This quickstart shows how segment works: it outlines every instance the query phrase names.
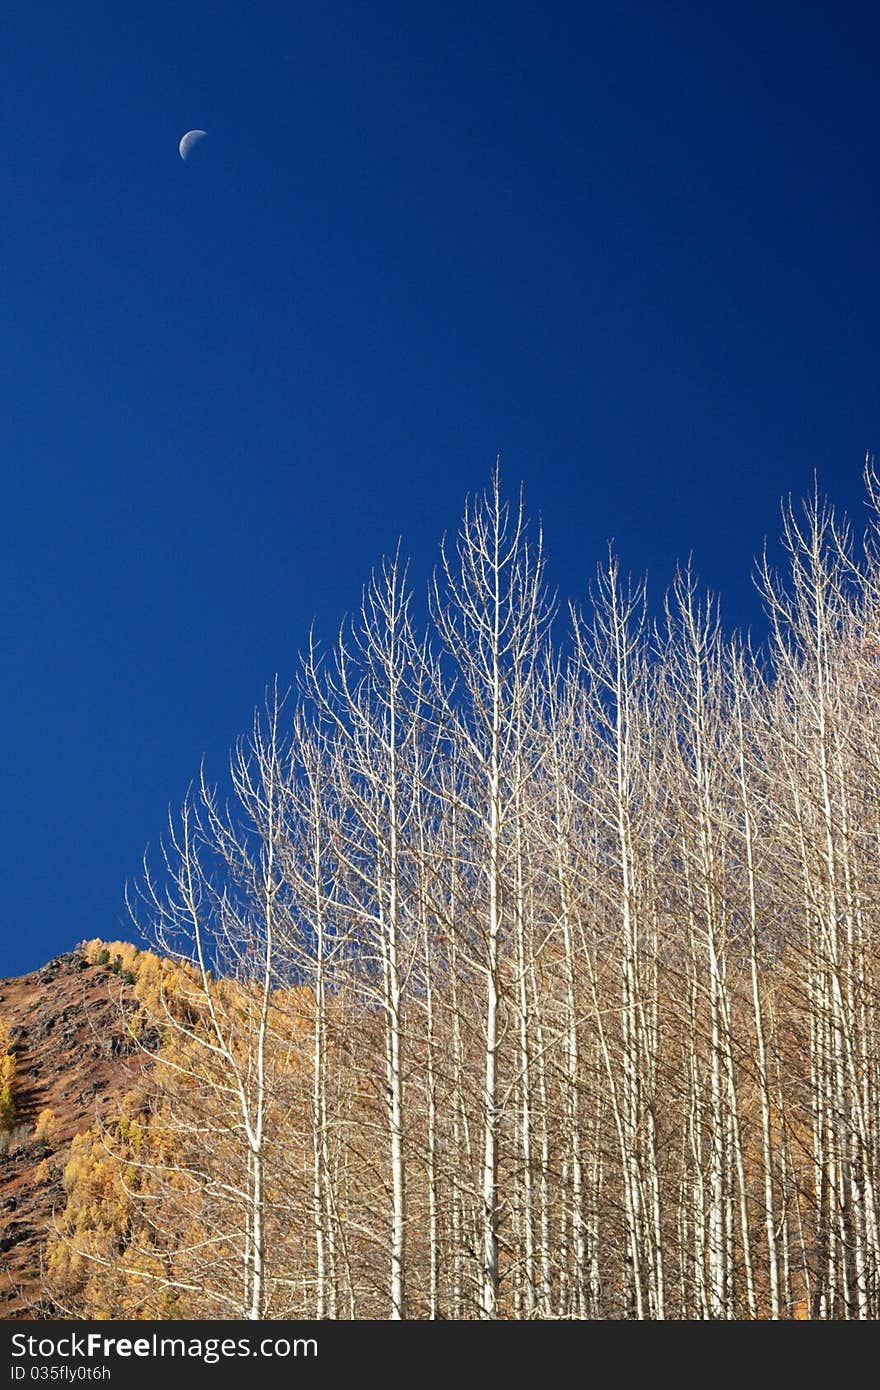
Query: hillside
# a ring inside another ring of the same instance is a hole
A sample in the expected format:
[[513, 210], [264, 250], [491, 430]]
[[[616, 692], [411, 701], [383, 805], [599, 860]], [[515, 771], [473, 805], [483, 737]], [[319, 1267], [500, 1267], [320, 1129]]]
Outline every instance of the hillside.
[[39, 1293], [42, 1250], [53, 1219], [53, 1209], [64, 1205], [62, 1177], [73, 1137], [112, 1114], [142, 1063], [142, 1053], [132, 1060], [122, 1024], [124, 1010], [131, 1007], [131, 987], [107, 966], [90, 964], [78, 950], [59, 956], [34, 973], [0, 981], [0, 1012], [16, 1062], [15, 1111], [5, 1130], [0, 1130], [0, 1316], [32, 1318], [47, 1314]]

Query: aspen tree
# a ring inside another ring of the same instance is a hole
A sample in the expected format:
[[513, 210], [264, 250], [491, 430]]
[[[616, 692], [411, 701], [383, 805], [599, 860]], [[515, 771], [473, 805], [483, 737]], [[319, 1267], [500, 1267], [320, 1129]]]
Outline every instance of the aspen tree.
[[522, 503], [514, 509], [502, 499], [498, 467], [484, 497], [467, 506], [454, 557], [445, 546], [433, 593], [434, 624], [454, 662], [465, 700], [447, 705], [448, 722], [469, 769], [473, 807], [486, 859], [478, 869], [484, 890], [484, 925], [480, 938], [480, 967], [485, 976], [484, 1071], [482, 1106], [483, 1151], [481, 1193], [482, 1294], [481, 1317], [497, 1318], [501, 1277], [500, 1248], [499, 1151], [502, 1097], [499, 1068], [503, 1009], [509, 987], [506, 948], [512, 925], [506, 905], [510, 844], [516, 821], [515, 798], [511, 796], [520, 723], [519, 705], [531, 681], [550, 611], [543, 590], [543, 560], [540, 542], [532, 550], [527, 543]]
[[[264, 717], [255, 719], [251, 738], [239, 742], [231, 761], [231, 779], [239, 821], [222, 805], [204, 777], [183, 807], [162, 849], [164, 873], [160, 881], [147, 867], [138, 911], [147, 935], [161, 953], [188, 966], [179, 989], [179, 1003], [162, 999], [162, 1027], [179, 1042], [177, 1058], [164, 1058], [162, 1068], [208, 1096], [217, 1111], [217, 1121], [208, 1118], [204, 1136], [224, 1132], [224, 1144], [214, 1150], [218, 1161], [228, 1152], [231, 1172], [215, 1171], [210, 1150], [202, 1154], [203, 1171], [192, 1174], [197, 1187], [206, 1182], [233, 1224], [203, 1242], [206, 1261], [218, 1239], [233, 1242], [241, 1264], [238, 1292], [217, 1290], [231, 1313], [257, 1320], [265, 1315], [271, 1296], [267, 1226], [266, 1170], [274, 1097], [275, 1062], [272, 1014], [280, 906], [279, 845], [282, 829], [282, 788], [286, 759], [280, 727], [282, 704], [277, 688], [269, 696]], [[204, 1279], [211, 1286], [210, 1264], [204, 1264]]]

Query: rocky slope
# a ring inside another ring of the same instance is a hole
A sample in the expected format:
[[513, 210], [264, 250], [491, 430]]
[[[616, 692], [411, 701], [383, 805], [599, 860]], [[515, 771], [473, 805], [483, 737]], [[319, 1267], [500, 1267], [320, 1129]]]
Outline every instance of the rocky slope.
[[132, 1083], [134, 1068], [142, 1066], [142, 1054], [130, 1057], [123, 1024], [125, 1011], [132, 1007], [131, 988], [106, 966], [88, 964], [78, 951], [57, 957], [38, 972], [0, 982], [0, 1016], [6, 1024], [17, 1067], [15, 1112], [8, 1127], [0, 1132], [0, 1318], [33, 1318], [52, 1314], [42, 1301], [40, 1272], [44, 1241], [53, 1219], [53, 1208], [64, 1206], [63, 1172], [73, 1136], [110, 1116]]

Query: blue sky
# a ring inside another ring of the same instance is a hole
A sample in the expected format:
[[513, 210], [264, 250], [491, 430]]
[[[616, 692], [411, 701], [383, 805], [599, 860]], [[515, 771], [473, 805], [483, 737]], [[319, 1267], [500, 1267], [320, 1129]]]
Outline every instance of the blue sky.
[[[655, 598], [689, 551], [733, 624], [760, 623], [750, 578], [752, 556], [777, 525], [779, 497], [809, 489], [814, 471], [838, 502], [859, 514], [864, 451], [880, 449], [880, 104], [877, 99], [878, 22], [867, 6], [584, 4], [187, 4], [47, 3], [7, 7], [0, 36], [1, 455], [3, 475], [4, 690], [2, 976], [30, 968], [84, 936], [127, 934], [122, 890], [204, 756], [215, 771], [275, 672], [288, 679], [313, 617], [326, 634], [354, 604], [371, 565], [402, 536], [421, 585], [468, 492], [483, 486], [500, 451], [506, 480], [543, 519], [554, 584], [579, 597], [611, 536], [630, 569], [650, 572]], [[186, 165], [177, 157], [178, 138], [192, 126], [209, 133]]]

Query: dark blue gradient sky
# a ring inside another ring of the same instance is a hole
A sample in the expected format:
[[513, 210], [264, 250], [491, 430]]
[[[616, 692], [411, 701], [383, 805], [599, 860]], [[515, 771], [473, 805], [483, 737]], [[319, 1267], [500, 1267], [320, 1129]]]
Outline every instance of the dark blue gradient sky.
[[[122, 891], [203, 757], [218, 771], [275, 670], [288, 680], [313, 617], [326, 634], [355, 602], [372, 563], [402, 535], [422, 585], [468, 491], [482, 486], [499, 451], [506, 480], [543, 519], [554, 584], [579, 597], [610, 536], [633, 571], [650, 570], [655, 599], [688, 551], [733, 624], [761, 622], [749, 572], [765, 533], [776, 533], [780, 495], [808, 490], [814, 473], [840, 504], [858, 514], [865, 449], [880, 449], [880, 119], [877, 12], [867, 5], [408, 4], [70, 3], [7, 6], [0, 34], [0, 221], [4, 615], [3, 934], [0, 976], [32, 967], [84, 936], [127, 934]], [[176, 142], [190, 126], [209, 132], [186, 166]]]

